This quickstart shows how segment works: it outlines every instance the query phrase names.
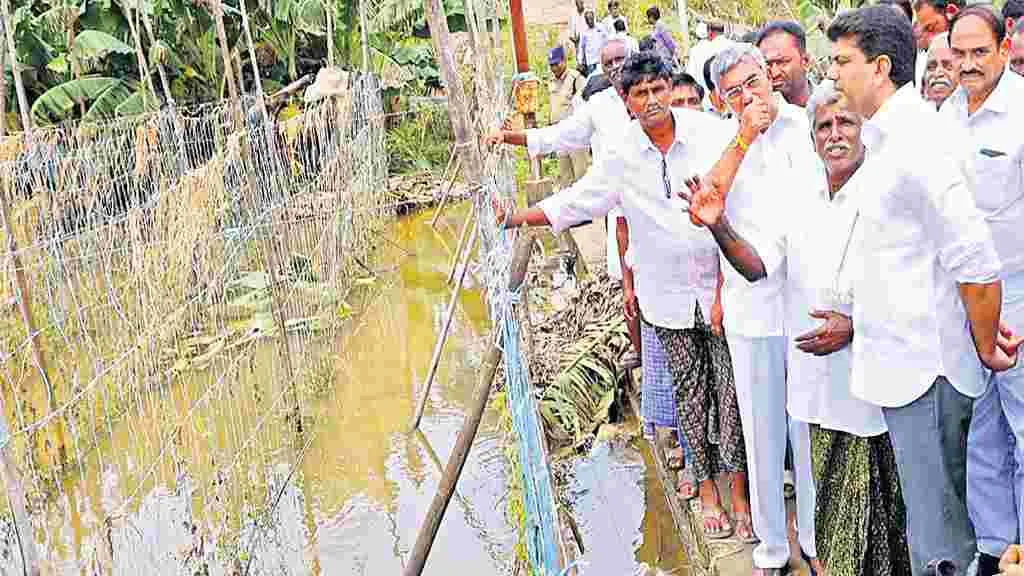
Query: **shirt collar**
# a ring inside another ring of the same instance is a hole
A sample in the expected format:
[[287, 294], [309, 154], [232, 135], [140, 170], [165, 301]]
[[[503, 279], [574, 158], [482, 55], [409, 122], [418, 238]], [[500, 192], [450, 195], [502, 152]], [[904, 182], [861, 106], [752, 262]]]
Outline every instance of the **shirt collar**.
[[877, 149], [889, 134], [903, 112], [911, 108], [921, 106], [923, 102], [917, 92], [917, 88], [911, 83], [907, 83], [896, 91], [890, 98], [886, 100], [871, 118], [862, 125], [862, 140], [869, 149]]
[[[633, 145], [638, 149], [646, 151], [650, 150], [661, 154], [661, 151], [652, 142], [638, 121], [632, 121], [631, 126], [631, 136]], [[686, 132], [686, 123], [685, 112], [680, 109], [670, 108], [674, 121], [674, 137], [673, 142], [681, 145], [686, 143], [687, 139]]]
[[[1008, 69], [1004, 69], [1000, 78], [992, 93], [988, 96], [980, 108], [975, 112], [974, 117], [986, 110], [998, 115], [1006, 114], [1009, 110], [1011, 101], [1015, 92], [1019, 93], [1024, 92], [1024, 87], [1020, 77]], [[967, 108], [968, 104], [966, 91], [960, 85], [950, 98], [959, 117], [964, 118], [968, 116]]]

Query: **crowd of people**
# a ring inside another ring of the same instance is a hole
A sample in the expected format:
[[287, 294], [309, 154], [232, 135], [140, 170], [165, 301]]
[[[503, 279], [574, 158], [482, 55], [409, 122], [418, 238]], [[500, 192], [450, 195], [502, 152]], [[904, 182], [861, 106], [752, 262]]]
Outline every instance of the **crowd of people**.
[[[622, 274], [624, 309], [636, 357], [625, 360], [641, 367], [644, 430], [674, 429], [680, 446], [669, 458], [682, 468], [679, 496], [699, 500], [705, 536], [754, 542], [755, 574], [787, 574], [792, 568], [786, 507], [787, 469], [794, 485], [798, 550], [813, 574], [854, 575], [925, 574], [943, 560], [962, 573], [1024, 575], [1024, 369], [1016, 365], [1024, 303], [1024, 0], [1008, 0], [1001, 9], [953, 0], [890, 0], [838, 14], [827, 28], [832, 54], [824, 79], [814, 83], [804, 30], [795, 22], [772, 22], [737, 43], [715, 29], [682, 60], [657, 8], [646, 11], [652, 34], [634, 45], [621, 35], [629, 26], [614, 0], [602, 22], [578, 0], [570, 32], [578, 70], [569, 70], [565, 46], [551, 50], [553, 125], [524, 131], [496, 130], [486, 143], [526, 146], [531, 155], [563, 154], [561, 190], [525, 210], [495, 204], [504, 227], [549, 226], [557, 233], [607, 216], [609, 265]], [[730, 490], [731, 512], [726, 510], [716, 477]]]

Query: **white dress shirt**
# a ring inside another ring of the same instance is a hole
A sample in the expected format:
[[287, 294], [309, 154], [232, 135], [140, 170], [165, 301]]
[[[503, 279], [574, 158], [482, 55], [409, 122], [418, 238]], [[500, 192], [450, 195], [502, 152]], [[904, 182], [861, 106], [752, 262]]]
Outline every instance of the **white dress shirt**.
[[[630, 116], [623, 101], [614, 88], [608, 88], [592, 96], [567, 118], [555, 124], [543, 128], [526, 130], [526, 135], [528, 154], [533, 156], [591, 148], [594, 167], [599, 165], [606, 156], [609, 143], [622, 142], [630, 124]], [[619, 259], [615, 218], [622, 213], [614, 210], [609, 214], [606, 233], [606, 265], [609, 276], [616, 279], [623, 278]]]
[[[775, 211], [778, 227], [774, 238], [751, 241], [761, 258], [767, 271], [773, 271], [785, 263], [787, 270], [786, 295], [787, 331], [791, 338], [818, 328], [823, 321], [809, 316], [812, 310], [830, 310], [852, 316], [851, 280], [848, 263], [860, 248], [851, 241], [858, 216], [856, 200], [850, 193], [852, 179], [831, 198], [823, 165], [817, 167], [817, 185], [793, 188], [791, 204], [780, 204]], [[881, 408], [856, 398], [850, 390], [851, 346], [822, 357], [800, 351], [793, 342], [787, 342], [787, 411], [795, 419], [863, 437], [875, 436], [887, 430]]]
[[985, 390], [985, 372], [976, 353], [964, 307], [958, 293], [958, 283], [987, 283], [998, 279], [1000, 264], [984, 216], [975, 206], [960, 145], [953, 143], [957, 130], [908, 84], [898, 90], [861, 129], [868, 157], [856, 176], [860, 217], [854, 240], [861, 246], [850, 263], [854, 265], [854, 325], [852, 391], [856, 397], [883, 407], [899, 407], [911, 403], [928, 390], [938, 376], [945, 375], [959, 392], [975, 398]]
[[581, 54], [577, 54], [577, 63], [581, 62], [588, 66], [600, 65], [600, 53], [607, 41], [608, 35], [602, 26], [598, 24], [591, 28], [585, 27], [580, 34], [580, 45], [579, 49]]
[[[803, 110], [788, 104], [777, 94], [778, 115], [768, 130], [750, 145], [726, 198], [726, 213], [737, 233], [748, 238], [770, 234], [775, 224], [765, 215], [774, 213], [779, 206], [795, 207], [791, 190], [810, 185], [820, 163], [813, 149], [808, 121]], [[749, 338], [783, 336], [785, 332], [784, 288], [786, 280], [785, 264], [775, 267], [767, 277], [752, 284], [736, 271], [722, 254], [721, 266], [724, 277], [721, 297], [724, 314], [724, 327], [730, 333]]]
[[968, 146], [967, 153], [973, 165], [973, 179], [976, 205], [985, 213], [1002, 265], [1003, 277], [1024, 271], [1024, 105], [1024, 78], [1005, 70], [996, 87], [979, 109], [969, 116], [967, 110], [967, 94], [960, 86], [943, 105], [941, 113], [966, 129], [969, 135], [965, 142]]
[[570, 39], [577, 40], [579, 39], [582, 32], [587, 29], [587, 26], [584, 13], [577, 11], [574, 5], [573, 7], [569, 19], [569, 35]]
[[600, 26], [604, 29], [607, 36], [611, 37], [617, 32], [614, 28], [614, 22], [617, 20], [622, 20], [626, 25], [626, 31], [628, 31], [628, 21], [625, 16], [620, 14], [617, 18], [613, 17], [610, 13], [600, 22]]
[[625, 137], [612, 144], [602, 163], [597, 164], [573, 186], [541, 201], [538, 205], [544, 212], [556, 233], [580, 222], [605, 215], [616, 205], [620, 205], [629, 223], [631, 256], [635, 263], [637, 298], [644, 318], [653, 325], [675, 329], [684, 329], [693, 327], [696, 302], [700, 303], [705, 320], [710, 322], [710, 310], [717, 282], [718, 248], [709, 231], [690, 222], [685, 203], [677, 194], [689, 176], [706, 173], [716, 163], [735, 134], [729, 125], [710, 115], [685, 109], [672, 109], [675, 120], [675, 139], [667, 154], [662, 154], [650, 141], [638, 122], [631, 122]]

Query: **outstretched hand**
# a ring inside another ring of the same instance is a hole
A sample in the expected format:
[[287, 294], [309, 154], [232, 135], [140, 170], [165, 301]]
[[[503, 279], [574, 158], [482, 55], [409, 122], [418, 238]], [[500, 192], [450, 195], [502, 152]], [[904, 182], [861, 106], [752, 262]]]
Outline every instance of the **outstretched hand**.
[[508, 213], [508, 211], [505, 205], [496, 195], [491, 195], [491, 203], [495, 216], [495, 222], [498, 228], [501, 229], [505, 227], [506, 220]]
[[695, 175], [685, 181], [686, 186], [689, 191], [681, 190], [678, 194], [689, 202], [689, 214], [692, 223], [697, 226], [714, 226], [719, 222], [725, 212], [725, 198], [712, 183], [707, 180], [703, 180]]
[[850, 317], [834, 311], [828, 311], [812, 310], [809, 315], [813, 318], [824, 320], [824, 324], [813, 330], [800, 335], [795, 338], [797, 348], [804, 352], [818, 356], [824, 356], [840, 350], [848, 345], [852, 341], [853, 333], [852, 321]]

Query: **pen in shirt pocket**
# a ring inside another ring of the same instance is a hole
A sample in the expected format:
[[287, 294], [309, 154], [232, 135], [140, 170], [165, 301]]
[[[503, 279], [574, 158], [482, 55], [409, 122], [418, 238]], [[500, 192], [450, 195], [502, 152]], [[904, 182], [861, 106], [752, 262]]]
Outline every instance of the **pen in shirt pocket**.
[[979, 153], [987, 157], [992, 158], [1006, 156], [1006, 153], [1000, 151], [987, 148], [982, 148]]

